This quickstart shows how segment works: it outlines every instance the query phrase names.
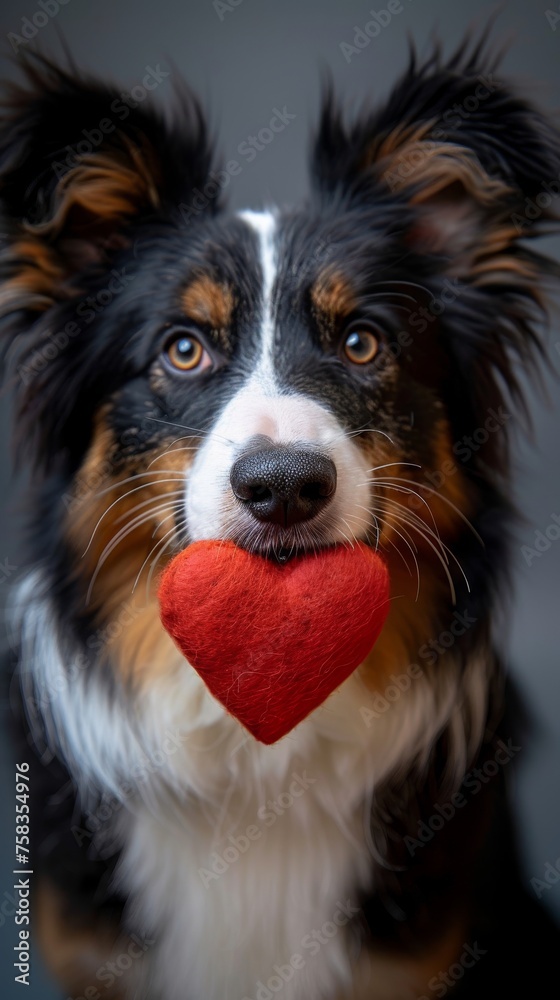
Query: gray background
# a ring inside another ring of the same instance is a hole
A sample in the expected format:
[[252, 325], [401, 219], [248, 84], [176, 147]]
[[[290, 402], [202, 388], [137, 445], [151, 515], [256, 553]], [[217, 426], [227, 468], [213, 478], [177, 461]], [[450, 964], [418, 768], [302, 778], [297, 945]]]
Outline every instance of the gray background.
[[[406, 61], [408, 33], [422, 51], [436, 28], [450, 50], [467, 26], [481, 24], [495, 6], [478, 0], [403, 0], [403, 11], [358, 55], [346, 62], [339, 43], [352, 42], [355, 26], [362, 27], [383, 2], [318, 0], [241, 0], [221, 17], [211, 0], [69, 0], [34, 39], [48, 53], [60, 52], [59, 32], [63, 34], [79, 66], [112, 76], [127, 88], [141, 82], [146, 66], [176, 67], [196, 89], [210, 111], [226, 159], [238, 158], [237, 144], [267, 125], [275, 106], [285, 106], [297, 118], [248, 164], [230, 186], [233, 207], [259, 207], [268, 202], [289, 203], [305, 194], [308, 133], [317, 108], [321, 69], [330, 67], [338, 87], [347, 97], [349, 108], [365, 98], [383, 97]], [[509, 623], [501, 629], [500, 644], [510, 651], [512, 666], [521, 684], [524, 699], [536, 718], [536, 736], [525, 751], [515, 781], [527, 879], [543, 876], [544, 865], [560, 857], [560, 801], [558, 793], [560, 674], [558, 670], [560, 540], [528, 566], [520, 549], [551, 523], [551, 513], [560, 514], [560, 486], [558, 385], [548, 377], [550, 401], [538, 390], [531, 393], [534, 434], [532, 442], [521, 442], [516, 450], [515, 495], [527, 519], [519, 529], [515, 555], [514, 600]], [[510, 38], [513, 43], [503, 65], [546, 107], [555, 108], [559, 103], [560, 22], [554, 31], [546, 16], [546, 0], [512, 0], [503, 3], [493, 35], [499, 45]], [[2, 598], [24, 570], [19, 553], [18, 485], [10, 466], [5, 430], [0, 441], [0, 484], [7, 501], [0, 525], [0, 559], [18, 567], [0, 587]], [[10, 756], [4, 747], [0, 901], [4, 901], [11, 884], [13, 832], [13, 780]], [[11, 917], [0, 925], [0, 994], [8, 999], [26, 989], [14, 987], [11, 966], [15, 933]], [[23, 19], [39, 10], [37, 0], [4, 0], [0, 23], [0, 44], [10, 53], [8, 32], [20, 33]], [[27, 997], [48, 1000], [60, 996], [48, 983], [37, 962]], [[543, 903], [560, 916], [560, 887], [559, 883], [543, 895]], [[560, 334], [557, 321], [550, 337], [550, 363], [560, 364]], [[164, 102], [171, 94], [170, 78], [155, 91], [156, 100]], [[4, 63], [3, 76], [13, 76], [17, 59]], [[9, 428], [8, 406], [1, 403], [2, 428]], [[551, 239], [549, 248], [559, 256], [559, 243]], [[550, 0], [553, 11], [560, 12], [558, 4]]]

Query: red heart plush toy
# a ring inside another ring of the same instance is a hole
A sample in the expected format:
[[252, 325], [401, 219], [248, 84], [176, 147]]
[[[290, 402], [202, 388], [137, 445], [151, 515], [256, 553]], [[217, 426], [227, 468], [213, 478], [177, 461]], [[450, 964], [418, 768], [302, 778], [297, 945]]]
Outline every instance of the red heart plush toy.
[[172, 560], [162, 576], [159, 593], [162, 624], [213, 694], [261, 743], [274, 744], [327, 698], [364, 660], [380, 634], [389, 609], [388, 571], [380, 557], [362, 542], [351, 549], [339, 546], [296, 558], [282, 565], [249, 553], [231, 542], [205, 541], [192, 544]]

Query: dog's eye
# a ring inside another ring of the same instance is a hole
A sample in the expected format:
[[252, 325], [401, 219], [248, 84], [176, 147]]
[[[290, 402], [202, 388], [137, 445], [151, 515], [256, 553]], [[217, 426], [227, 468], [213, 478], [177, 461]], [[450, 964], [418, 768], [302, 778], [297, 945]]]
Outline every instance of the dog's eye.
[[355, 364], [363, 365], [371, 362], [375, 357], [379, 348], [379, 340], [372, 331], [362, 326], [347, 330], [343, 344], [343, 348], [346, 358]]
[[165, 361], [174, 369], [180, 372], [200, 372], [212, 366], [213, 362], [208, 352], [198, 338], [189, 331], [181, 331], [168, 340], [163, 353]]

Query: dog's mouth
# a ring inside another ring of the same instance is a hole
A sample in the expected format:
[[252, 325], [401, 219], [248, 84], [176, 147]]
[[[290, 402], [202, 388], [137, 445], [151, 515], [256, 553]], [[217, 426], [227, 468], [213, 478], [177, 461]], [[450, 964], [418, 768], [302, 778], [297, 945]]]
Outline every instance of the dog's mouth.
[[264, 558], [279, 565], [285, 565], [294, 559], [312, 555], [331, 547], [335, 544], [326, 540], [320, 544], [316, 542], [308, 545], [302, 543], [284, 544], [271, 541], [265, 544], [258, 544], [235, 539], [235, 543], [241, 548], [253, 554]]
[[[316, 547], [313, 549], [301, 546], [297, 547], [282, 547], [267, 553], [267, 558], [280, 565], [283, 565], [295, 558], [313, 554], [321, 550]], [[324, 544], [323, 549], [329, 547]]]
[[[310, 523], [309, 527], [300, 525], [297, 532], [283, 529], [271, 530], [270, 526], [257, 532], [246, 532], [230, 538], [234, 543], [252, 554], [260, 556], [279, 565], [285, 565], [295, 559], [305, 557], [311, 557], [339, 545], [351, 548], [358, 542], [357, 536], [339, 538], [334, 531]], [[377, 549], [375, 538], [361, 537], [360, 541]]]

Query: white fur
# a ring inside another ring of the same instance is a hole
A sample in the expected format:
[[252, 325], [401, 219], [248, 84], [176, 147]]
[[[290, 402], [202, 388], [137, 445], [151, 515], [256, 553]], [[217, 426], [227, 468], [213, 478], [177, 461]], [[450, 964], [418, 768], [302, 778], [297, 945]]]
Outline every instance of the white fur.
[[275, 244], [276, 222], [274, 214], [270, 212], [257, 212], [247, 210], [239, 213], [239, 217], [256, 233], [259, 241], [260, 261], [263, 278], [261, 293], [261, 353], [252, 380], [264, 390], [275, 391], [276, 383], [274, 368], [274, 350], [275, 328], [272, 307], [272, 298], [277, 271], [277, 252]]

